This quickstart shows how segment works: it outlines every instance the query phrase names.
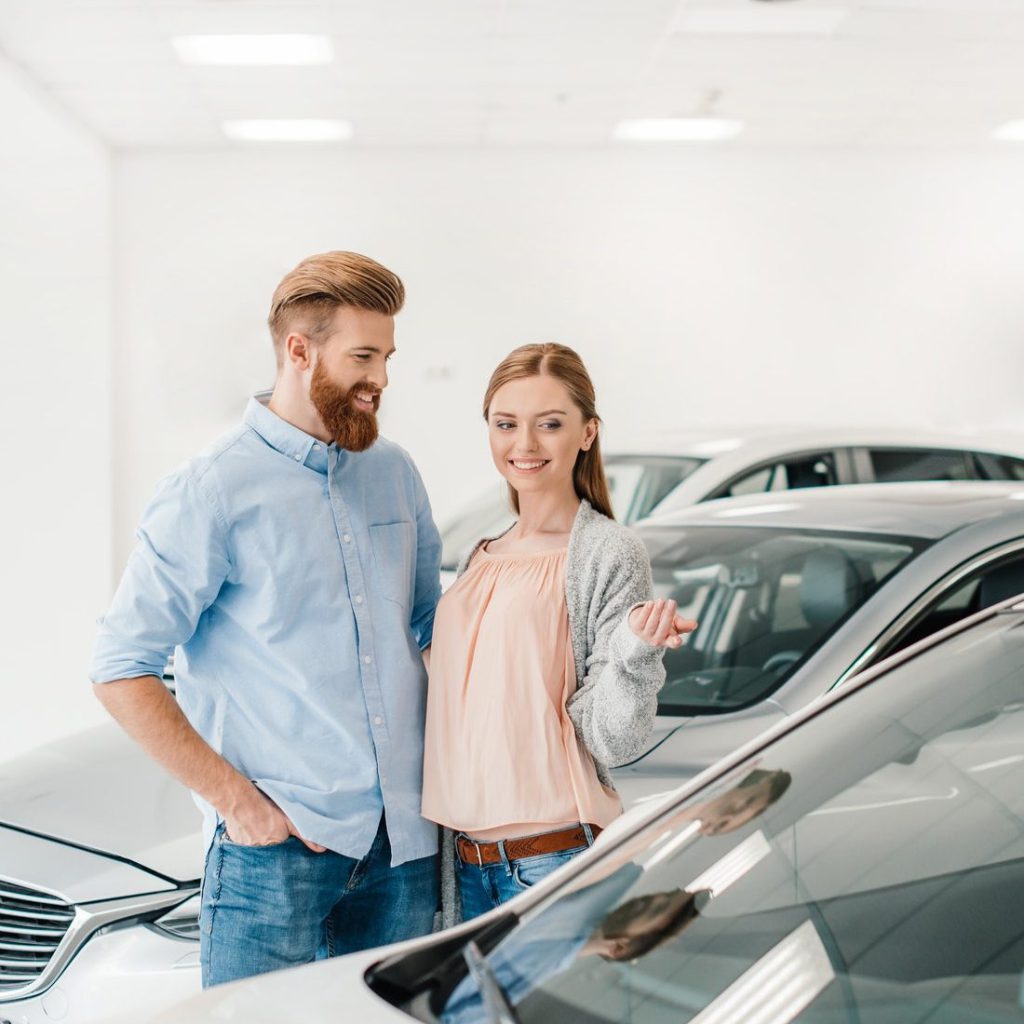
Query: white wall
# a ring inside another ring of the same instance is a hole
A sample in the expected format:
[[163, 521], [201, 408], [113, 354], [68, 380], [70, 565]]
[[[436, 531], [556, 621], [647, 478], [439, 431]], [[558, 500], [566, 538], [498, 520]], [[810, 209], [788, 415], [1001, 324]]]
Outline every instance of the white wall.
[[19, 71], [0, 59], [0, 212], [4, 249], [0, 293], [5, 339], [0, 347], [0, 431], [4, 461], [0, 531], [3, 541], [0, 599], [2, 701], [0, 757], [17, 754], [47, 739], [102, 719], [85, 675], [97, 616], [109, 596], [111, 572], [110, 341], [110, 166], [105, 150], [23, 79]]
[[423, 470], [439, 519], [480, 488], [490, 471], [478, 405], [489, 370], [512, 346], [553, 339], [578, 347], [592, 368], [605, 421], [612, 433], [636, 426], [808, 420], [1023, 427], [1020, 268], [1024, 263], [1024, 207], [1018, 202], [1024, 155], [1018, 152], [791, 152], [652, 150], [349, 153], [311, 148], [296, 151], [124, 156], [116, 160], [116, 563], [127, 554], [131, 531], [158, 477], [239, 416], [248, 392], [271, 381], [272, 361], [263, 319], [277, 279], [304, 255], [335, 247], [365, 251], [399, 271], [408, 288], [384, 422], [387, 433], [411, 450]]

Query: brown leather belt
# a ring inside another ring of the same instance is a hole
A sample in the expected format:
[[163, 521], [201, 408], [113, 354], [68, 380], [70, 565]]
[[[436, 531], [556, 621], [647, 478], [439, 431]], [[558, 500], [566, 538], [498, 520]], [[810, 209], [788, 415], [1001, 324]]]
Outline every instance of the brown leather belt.
[[[504, 841], [505, 858], [511, 861], [541, 855], [560, 852], [588, 845], [587, 837], [582, 824], [573, 827]], [[460, 834], [456, 840], [456, 846], [460, 859], [465, 863], [479, 866], [501, 862], [502, 858], [498, 842], [477, 842]], [[603, 829], [590, 825], [591, 834], [595, 839]]]

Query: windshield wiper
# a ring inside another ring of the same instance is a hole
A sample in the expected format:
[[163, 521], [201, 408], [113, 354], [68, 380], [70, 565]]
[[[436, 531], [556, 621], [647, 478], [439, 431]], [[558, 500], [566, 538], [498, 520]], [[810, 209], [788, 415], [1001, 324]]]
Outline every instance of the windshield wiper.
[[482, 954], [476, 941], [470, 940], [464, 947], [462, 952], [470, 973], [480, 992], [485, 1009], [492, 1024], [521, 1024], [520, 1020], [497, 980], [495, 973]]

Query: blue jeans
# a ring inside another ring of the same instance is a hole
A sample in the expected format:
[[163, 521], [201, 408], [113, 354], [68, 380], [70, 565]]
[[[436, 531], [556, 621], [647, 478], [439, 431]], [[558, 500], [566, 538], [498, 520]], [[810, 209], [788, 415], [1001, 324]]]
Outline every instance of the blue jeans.
[[202, 983], [204, 987], [431, 933], [438, 902], [437, 857], [420, 858], [392, 869], [390, 844], [383, 819], [369, 854], [359, 861], [333, 852], [315, 853], [295, 837], [271, 846], [251, 847], [234, 843], [224, 837], [224, 824], [218, 826], [206, 860], [200, 918]]
[[480, 865], [464, 862], [456, 853], [455, 862], [463, 919], [468, 920], [480, 916], [525, 891], [564, 864], [587, 849], [587, 844], [572, 849], [511, 860], [505, 857], [502, 849], [502, 862]]

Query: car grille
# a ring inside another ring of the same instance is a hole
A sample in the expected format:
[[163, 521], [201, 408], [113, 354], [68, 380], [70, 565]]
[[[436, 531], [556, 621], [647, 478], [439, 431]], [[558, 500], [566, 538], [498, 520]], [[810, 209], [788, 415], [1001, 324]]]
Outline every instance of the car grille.
[[75, 909], [57, 897], [0, 879], [0, 993], [13, 988], [19, 988], [34, 981], [42, 974], [75, 917]]

